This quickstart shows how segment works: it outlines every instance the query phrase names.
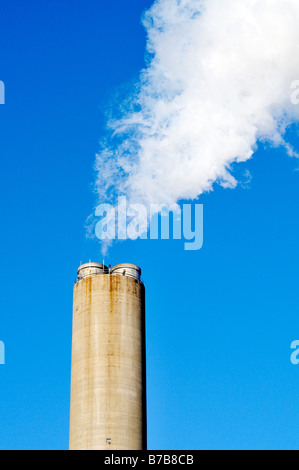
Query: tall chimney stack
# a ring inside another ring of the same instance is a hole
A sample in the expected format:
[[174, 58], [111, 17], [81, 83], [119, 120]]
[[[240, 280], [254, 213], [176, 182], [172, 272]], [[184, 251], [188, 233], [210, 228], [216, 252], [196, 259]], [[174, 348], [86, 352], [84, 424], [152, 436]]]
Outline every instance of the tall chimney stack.
[[90, 262], [79, 267], [77, 281], [74, 287], [71, 388], [70, 431], [70, 450], [146, 450], [146, 393], [145, 370], [145, 292], [144, 285], [140, 279], [141, 269], [134, 264], [119, 264], [110, 269], [102, 264]]

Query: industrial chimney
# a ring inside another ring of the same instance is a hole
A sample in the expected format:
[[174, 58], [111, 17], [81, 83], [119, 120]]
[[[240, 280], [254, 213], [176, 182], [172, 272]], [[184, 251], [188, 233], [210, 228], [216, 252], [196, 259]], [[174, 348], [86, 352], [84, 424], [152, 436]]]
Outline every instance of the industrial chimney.
[[146, 394], [145, 371], [145, 292], [144, 285], [140, 279], [141, 269], [134, 264], [119, 264], [110, 269], [102, 264], [90, 262], [79, 267], [77, 281], [74, 287], [71, 388], [70, 431], [70, 450], [146, 450]]

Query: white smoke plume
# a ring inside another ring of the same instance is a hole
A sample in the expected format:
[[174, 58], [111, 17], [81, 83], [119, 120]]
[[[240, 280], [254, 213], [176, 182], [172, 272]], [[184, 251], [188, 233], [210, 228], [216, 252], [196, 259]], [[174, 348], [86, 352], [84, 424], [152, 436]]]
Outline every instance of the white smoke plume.
[[194, 199], [204, 192], [211, 190], [215, 182], [227, 187], [235, 187], [237, 182], [232, 173], [231, 166], [234, 162], [244, 162], [251, 158], [257, 147], [257, 142], [266, 142], [274, 146], [284, 146], [289, 155], [298, 156], [285, 141], [284, 136], [288, 126], [299, 121], [299, 107], [291, 103], [291, 83], [299, 78], [299, 0], [156, 0], [151, 9], [144, 14], [143, 22], [147, 32], [147, 67], [141, 72], [139, 82], [132, 93], [122, 105], [120, 116], [109, 118], [108, 133], [96, 160], [98, 201], [103, 202], [124, 193], [130, 201], [146, 204], [172, 204], [182, 199]]

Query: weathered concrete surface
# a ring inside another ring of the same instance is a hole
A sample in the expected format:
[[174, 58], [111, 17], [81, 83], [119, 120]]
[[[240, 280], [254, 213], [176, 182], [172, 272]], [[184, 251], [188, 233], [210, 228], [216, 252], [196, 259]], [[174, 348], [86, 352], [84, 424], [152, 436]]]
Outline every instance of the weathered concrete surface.
[[124, 276], [98, 275], [81, 279], [74, 287], [72, 362], [70, 432], [70, 449], [87, 450], [141, 450], [146, 448], [145, 345], [144, 310], [144, 285], [137, 280]]

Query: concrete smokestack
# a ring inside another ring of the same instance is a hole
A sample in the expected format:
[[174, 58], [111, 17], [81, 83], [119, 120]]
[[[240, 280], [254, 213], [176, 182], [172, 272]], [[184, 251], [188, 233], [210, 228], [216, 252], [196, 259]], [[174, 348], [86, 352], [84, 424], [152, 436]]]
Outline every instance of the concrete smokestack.
[[140, 278], [141, 269], [131, 264], [119, 264], [110, 270], [104, 265], [97, 263], [87, 263], [78, 268], [78, 279], [74, 287], [71, 389], [70, 434], [70, 450], [146, 450], [146, 394], [145, 371], [145, 290]]

